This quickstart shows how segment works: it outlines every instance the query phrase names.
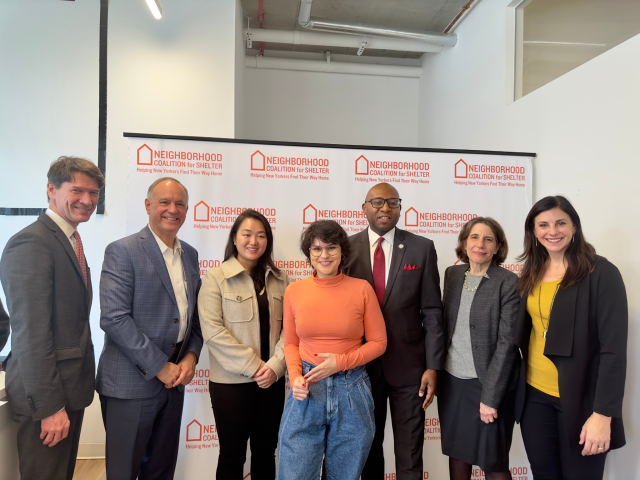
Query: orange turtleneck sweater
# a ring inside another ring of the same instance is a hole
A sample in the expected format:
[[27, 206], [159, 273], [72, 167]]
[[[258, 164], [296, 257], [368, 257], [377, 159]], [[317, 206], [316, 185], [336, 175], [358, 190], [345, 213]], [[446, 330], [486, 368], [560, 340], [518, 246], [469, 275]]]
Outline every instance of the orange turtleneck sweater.
[[365, 364], [385, 353], [387, 341], [386, 328], [378, 301], [373, 289], [367, 281], [346, 276], [342, 273], [332, 278], [317, 278], [314, 271], [314, 276], [289, 285], [285, 292], [284, 301], [284, 317], [285, 356], [291, 383], [302, 374], [301, 359], [316, 365], [323, 362], [324, 358], [313, 356], [317, 353], [336, 353], [338, 371], [348, 370]]

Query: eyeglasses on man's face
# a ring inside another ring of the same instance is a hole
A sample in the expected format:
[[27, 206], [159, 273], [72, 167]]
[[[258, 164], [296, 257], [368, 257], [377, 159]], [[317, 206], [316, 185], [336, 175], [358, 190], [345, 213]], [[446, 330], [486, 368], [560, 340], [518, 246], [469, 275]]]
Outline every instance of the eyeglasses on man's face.
[[322, 255], [323, 249], [327, 254], [329, 256], [336, 256], [340, 254], [340, 247], [336, 245], [332, 245], [324, 248], [318, 246], [314, 246], [310, 247], [310, 255], [315, 258]]
[[366, 200], [365, 203], [369, 202], [373, 208], [378, 209], [384, 207], [385, 201], [390, 208], [399, 208], [402, 200], [399, 198], [388, 198], [386, 199], [378, 197], [368, 200]]

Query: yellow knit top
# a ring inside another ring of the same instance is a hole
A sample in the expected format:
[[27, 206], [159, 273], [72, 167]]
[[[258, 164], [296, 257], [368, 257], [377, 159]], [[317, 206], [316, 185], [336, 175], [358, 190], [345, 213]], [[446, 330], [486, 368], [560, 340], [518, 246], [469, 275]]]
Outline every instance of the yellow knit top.
[[548, 326], [550, 312], [553, 300], [562, 279], [550, 282], [542, 282], [534, 288], [533, 294], [528, 296], [527, 303], [527, 311], [532, 319], [532, 329], [530, 338], [526, 380], [529, 385], [551, 396], [560, 397], [558, 383], [558, 372], [553, 362], [543, 355], [546, 343], [546, 339], [543, 335]]

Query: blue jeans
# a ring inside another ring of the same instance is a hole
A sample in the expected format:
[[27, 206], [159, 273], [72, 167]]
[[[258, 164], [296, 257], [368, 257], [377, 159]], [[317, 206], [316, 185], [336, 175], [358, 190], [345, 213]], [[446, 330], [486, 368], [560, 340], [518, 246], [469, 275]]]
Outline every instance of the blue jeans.
[[[370, 382], [364, 366], [360, 366], [351, 370], [343, 371], [309, 385], [309, 394], [304, 401], [295, 400], [289, 393], [280, 425], [278, 441], [278, 473], [277, 480], [317, 480], [320, 475], [322, 461], [324, 453], [328, 480], [359, 480], [375, 434], [374, 408]], [[303, 374], [308, 373], [315, 365], [302, 361]]]

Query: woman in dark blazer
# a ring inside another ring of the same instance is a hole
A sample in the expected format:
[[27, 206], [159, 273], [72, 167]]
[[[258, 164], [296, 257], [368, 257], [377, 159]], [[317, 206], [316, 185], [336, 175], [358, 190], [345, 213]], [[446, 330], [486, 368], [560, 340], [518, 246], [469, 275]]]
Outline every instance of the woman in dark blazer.
[[521, 431], [534, 479], [602, 480], [606, 451], [624, 446], [625, 440], [622, 419], [622, 405], [625, 381], [628, 317], [625, 287], [618, 269], [604, 258], [597, 256], [594, 248], [584, 239], [578, 214], [565, 197], [545, 197], [536, 203], [528, 214], [525, 225], [525, 250], [520, 259], [525, 261], [517, 290], [522, 297], [514, 337], [523, 357], [516, 402], [516, 419], [521, 422]]
[[447, 352], [444, 369], [438, 372], [438, 407], [441, 425], [442, 452], [449, 456], [450, 478], [454, 480], [470, 480], [473, 465], [478, 465], [484, 470], [487, 480], [510, 480], [509, 455], [514, 424], [514, 400], [519, 358], [512, 336], [519, 301], [516, 291], [517, 275], [499, 266], [507, 257], [508, 247], [504, 231], [496, 221], [490, 218], [477, 217], [464, 225], [460, 232], [456, 252], [460, 260], [467, 263], [449, 267], [445, 272], [444, 291], [444, 311]]

